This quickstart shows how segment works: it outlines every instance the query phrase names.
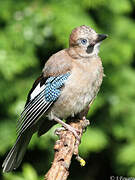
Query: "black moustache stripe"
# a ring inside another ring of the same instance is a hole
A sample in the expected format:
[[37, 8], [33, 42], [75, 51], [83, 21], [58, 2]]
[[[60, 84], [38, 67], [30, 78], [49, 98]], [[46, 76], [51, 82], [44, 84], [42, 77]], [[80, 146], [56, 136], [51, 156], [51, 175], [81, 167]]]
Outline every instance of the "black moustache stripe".
[[94, 46], [95, 45], [89, 45], [87, 48], [86, 52], [89, 54], [93, 52]]

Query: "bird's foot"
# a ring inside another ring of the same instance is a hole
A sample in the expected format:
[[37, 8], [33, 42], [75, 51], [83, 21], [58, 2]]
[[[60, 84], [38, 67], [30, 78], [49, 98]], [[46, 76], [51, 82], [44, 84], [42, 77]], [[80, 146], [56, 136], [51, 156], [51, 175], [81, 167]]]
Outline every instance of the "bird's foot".
[[67, 125], [65, 128], [74, 134], [75, 138], [80, 142], [80, 137], [79, 134], [80, 136], [80, 131], [73, 127], [68, 124]]
[[87, 127], [90, 123], [88, 119], [86, 119], [86, 116], [83, 116], [83, 120], [85, 123]]
[[80, 136], [80, 131], [71, 126], [63, 121], [56, 117], [52, 118], [57, 122], [61, 124], [63, 127], [59, 128], [58, 127], [55, 131], [55, 134], [59, 135], [59, 132], [66, 129], [73, 133], [76, 139], [80, 142], [80, 138], [79, 134]]
[[64, 127], [59, 127], [55, 129], [54, 134], [56, 135], [60, 135], [60, 132], [66, 130]]
[[83, 116], [83, 132], [85, 132], [87, 128], [88, 125], [90, 125], [90, 121], [88, 119], [87, 120], [85, 116]]

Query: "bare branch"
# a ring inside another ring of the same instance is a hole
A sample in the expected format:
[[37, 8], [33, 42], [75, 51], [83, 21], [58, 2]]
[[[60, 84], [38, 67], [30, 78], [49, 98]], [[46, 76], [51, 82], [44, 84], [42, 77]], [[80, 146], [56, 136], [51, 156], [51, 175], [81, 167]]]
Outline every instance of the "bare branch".
[[[50, 169], [45, 176], [45, 180], [66, 180], [69, 174], [69, 172], [68, 170], [71, 163], [71, 159], [73, 155], [76, 155], [76, 159], [82, 163], [83, 161], [86, 162], [81, 158], [80, 158], [78, 153], [79, 141], [75, 139], [74, 135], [70, 131], [66, 130], [61, 130], [63, 131], [59, 131], [58, 136], [59, 134], [59, 140], [57, 140], [55, 145], [54, 146], [55, 153], [54, 158], [54, 160]], [[84, 118], [84, 120], [82, 117], [82, 120], [75, 120], [69, 123], [70, 125], [78, 130], [79, 130], [80, 134], [80, 139], [82, 135], [85, 128], [89, 125], [89, 121]]]

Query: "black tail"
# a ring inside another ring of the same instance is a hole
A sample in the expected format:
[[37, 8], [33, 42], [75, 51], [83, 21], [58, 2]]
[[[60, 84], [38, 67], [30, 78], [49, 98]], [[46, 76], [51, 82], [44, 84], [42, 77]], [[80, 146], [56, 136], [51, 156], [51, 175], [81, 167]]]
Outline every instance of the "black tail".
[[20, 135], [18, 137], [15, 144], [10, 151], [7, 156], [2, 165], [3, 169], [3, 172], [8, 172], [12, 171], [12, 170], [17, 168], [20, 164], [23, 158], [26, 151], [26, 149], [30, 141], [32, 136], [35, 132], [35, 130], [36, 129], [32, 128], [30, 129], [28, 130], [30, 131], [27, 131]]
[[21, 163], [25, 153], [28, 145], [30, 141], [33, 134], [37, 131], [38, 131], [38, 135], [40, 136], [47, 132], [56, 122], [54, 121], [50, 121], [46, 119], [42, 118], [41, 119], [38, 123], [37, 123], [33, 125], [33, 126], [26, 130], [21, 134], [18, 137], [15, 144], [10, 151], [7, 156], [2, 165], [3, 169], [3, 172], [9, 172], [17, 168], [20, 164]]

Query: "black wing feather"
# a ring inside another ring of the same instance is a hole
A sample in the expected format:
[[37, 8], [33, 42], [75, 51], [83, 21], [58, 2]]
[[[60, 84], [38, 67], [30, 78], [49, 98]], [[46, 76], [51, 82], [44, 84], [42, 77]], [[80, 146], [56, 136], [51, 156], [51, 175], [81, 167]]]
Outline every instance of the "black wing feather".
[[35, 97], [31, 101], [31, 97], [30, 99], [32, 93], [40, 82], [40, 86], [42, 86], [44, 85], [47, 78], [45, 78], [41, 75], [34, 83], [31, 90], [30, 91], [28, 95], [27, 101], [24, 108], [23, 112], [22, 112], [20, 117], [17, 123], [16, 131], [18, 135], [21, 134], [37, 121], [49, 108], [53, 103], [54, 102], [46, 102], [44, 95], [45, 88]]

